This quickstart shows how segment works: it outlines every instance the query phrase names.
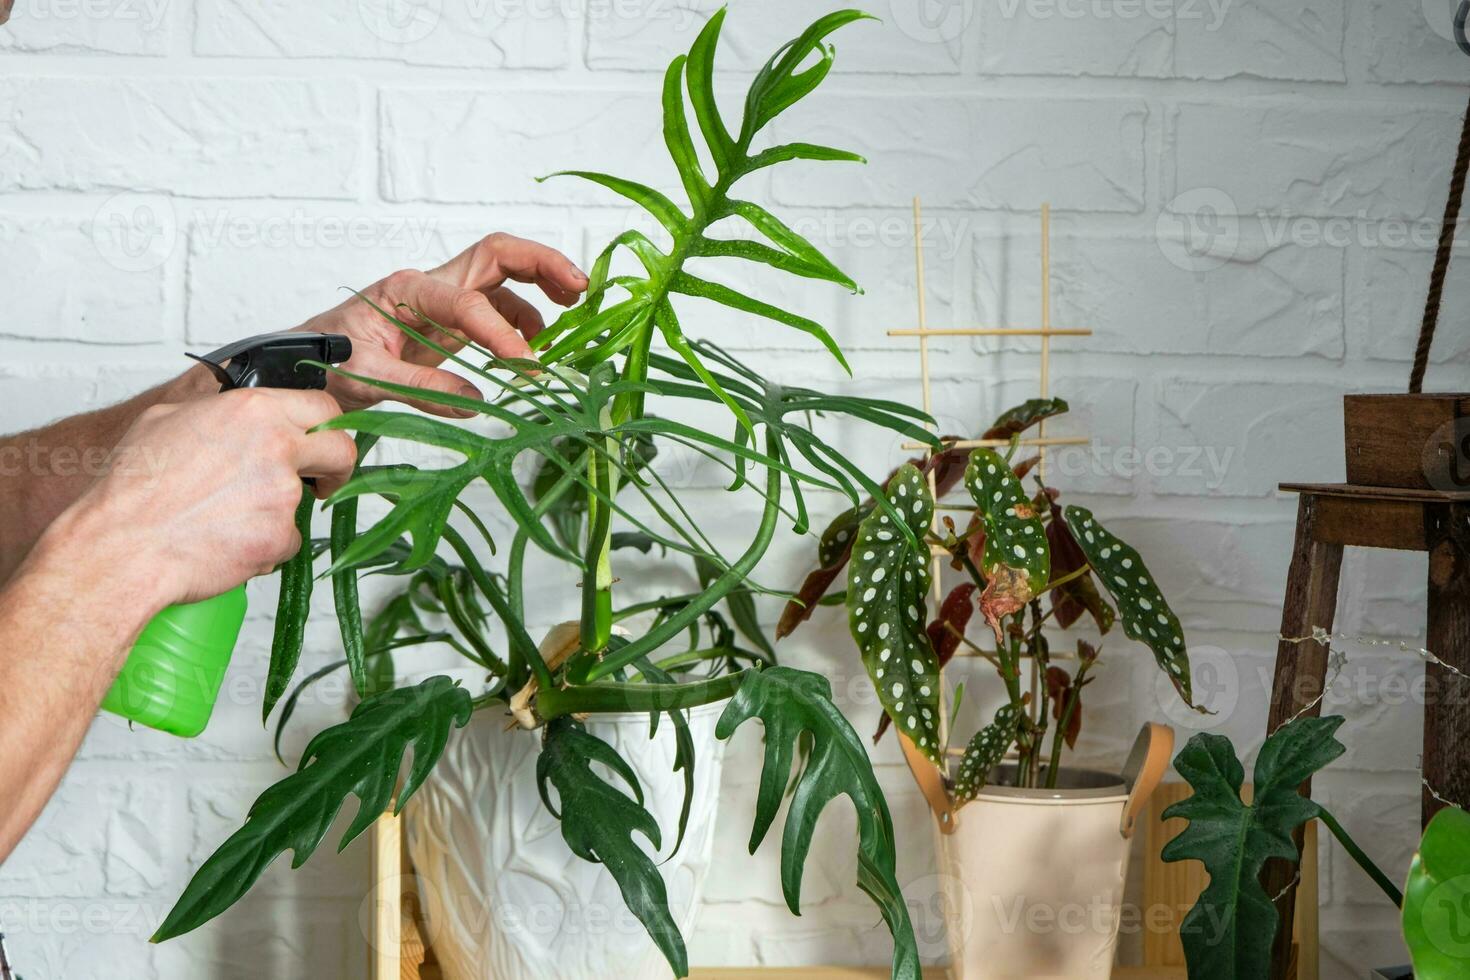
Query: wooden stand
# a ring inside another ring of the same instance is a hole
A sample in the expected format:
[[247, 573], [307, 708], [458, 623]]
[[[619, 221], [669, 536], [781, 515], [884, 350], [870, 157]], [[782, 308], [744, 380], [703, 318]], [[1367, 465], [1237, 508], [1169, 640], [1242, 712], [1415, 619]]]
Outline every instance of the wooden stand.
[[[1427, 658], [1424, 713], [1422, 821], [1426, 822], [1448, 802], [1470, 802], [1470, 753], [1465, 752], [1470, 731], [1470, 584], [1470, 492], [1333, 484], [1282, 484], [1282, 489], [1300, 494], [1293, 555], [1289, 569], [1268, 724], [1268, 734], [1298, 715], [1318, 716], [1326, 682], [1329, 656], [1328, 635], [1332, 632], [1343, 547], [1349, 546], [1426, 552], [1428, 556]], [[1272, 980], [1285, 980], [1289, 975], [1296, 894], [1296, 869], [1290, 863], [1273, 859], [1262, 872], [1266, 893], [1277, 896], [1280, 919], [1272, 963]], [[1310, 792], [1310, 781], [1301, 787], [1304, 795]]]

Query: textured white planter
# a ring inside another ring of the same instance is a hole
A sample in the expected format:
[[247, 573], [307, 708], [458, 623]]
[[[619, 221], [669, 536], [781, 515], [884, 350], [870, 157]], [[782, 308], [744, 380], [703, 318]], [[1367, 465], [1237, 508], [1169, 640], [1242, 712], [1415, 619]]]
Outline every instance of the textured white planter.
[[955, 833], [939, 837], [949, 921], [951, 972], [954, 980], [1106, 980], [1112, 972], [1130, 844], [1119, 828], [1129, 794], [1121, 777], [1084, 770], [1064, 770], [1058, 781], [1068, 787], [1050, 790], [991, 785], [961, 810]]
[[[577, 859], [564, 844], [559, 823], [540, 800], [535, 778], [540, 732], [504, 731], [505, 719], [483, 711], [452, 737], [436, 770], [407, 806], [407, 842], [421, 888], [429, 941], [448, 980], [667, 980], [673, 973], [640, 924], [626, 909], [614, 878], [600, 865]], [[692, 710], [690, 726], [696, 749], [695, 794], [685, 840], [676, 858], [661, 865], [675, 921], [687, 937], [693, 922], [710, 862], [724, 744], [713, 737], [722, 703]], [[673, 773], [674, 729], [663, 717], [656, 738], [649, 740], [647, 715], [594, 715], [587, 729], [616, 748], [637, 773], [647, 806], [665, 836], [659, 862], [673, 849], [684, 792], [682, 773]]]

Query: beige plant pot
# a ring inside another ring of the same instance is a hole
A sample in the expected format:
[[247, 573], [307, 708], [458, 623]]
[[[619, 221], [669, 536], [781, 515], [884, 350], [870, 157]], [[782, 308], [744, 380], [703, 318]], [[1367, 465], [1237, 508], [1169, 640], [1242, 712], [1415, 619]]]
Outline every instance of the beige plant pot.
[[952, 980], [1107, 980], [1111, 975], [1120, 922], [1130, 846], [1137, 819], [1169, 765], [1174, 739], [1169, 727], [1144, 724], [1120, 776], [1088, 770], [1061, 770], [1056, 789], [1027, 789], [1014, 786], [1015, 766], [1000, 765], [977, 798], [957, 808], [938, 770], [905, 736], [900, 739], [907, 761], [936, 818], [940, 876]]
[[[939, 837], [947, 905], [951, 913], [949, 939], [953, 980], [1106, 980], [1112, 971], [1131, 841], [1119, 831], [1129, 794], [1122, 777], [1088, 770], [1062, 770], [1057, 789], [1028, 789], [992, 784], [963, 808], [954, 833]], [[995, 776], [1004, 783], [1008, 767], [1002, 767]]]

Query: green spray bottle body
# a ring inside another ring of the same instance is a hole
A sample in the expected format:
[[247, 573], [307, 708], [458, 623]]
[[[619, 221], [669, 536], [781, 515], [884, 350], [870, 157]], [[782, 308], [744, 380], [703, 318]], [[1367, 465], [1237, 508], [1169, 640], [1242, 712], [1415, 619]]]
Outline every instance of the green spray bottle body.
[[[217, 596], [196, 602], [171, 606], [158, 613], [144, 628], [100, 707], [139, 724], [184, 737], [196, 737], [207, 727], [246, 615], [247, 601], [244, 584]], [[352, 353], [349, 339], [338, 334], [277, 333], [242, 340], [203, 356], [188, 355], [207, 366], [221, 382], [221, 391], [252, 387], [324, 389], [327, 370], [319, 365], [344, 362]]]

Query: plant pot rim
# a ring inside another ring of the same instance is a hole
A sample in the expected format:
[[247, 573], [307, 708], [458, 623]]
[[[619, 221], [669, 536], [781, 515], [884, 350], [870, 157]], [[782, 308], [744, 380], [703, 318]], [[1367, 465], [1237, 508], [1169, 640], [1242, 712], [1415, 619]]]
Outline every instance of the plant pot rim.
[[[1060, 785], [1054, 788], [1038, 787], [1019, 787], [998, 782], [988, 782], [975, 797], [988, 802], [1019, 805], [1109, 804], [1126, 802], [1129, 795], [1126, 783], [1119, 774], [1095, 769], [1062, 767], [1057, 781], [1073, 785]], [[997, 767], [992, 776], [1014, 773], [1015, 764], [1004, 764]]]

